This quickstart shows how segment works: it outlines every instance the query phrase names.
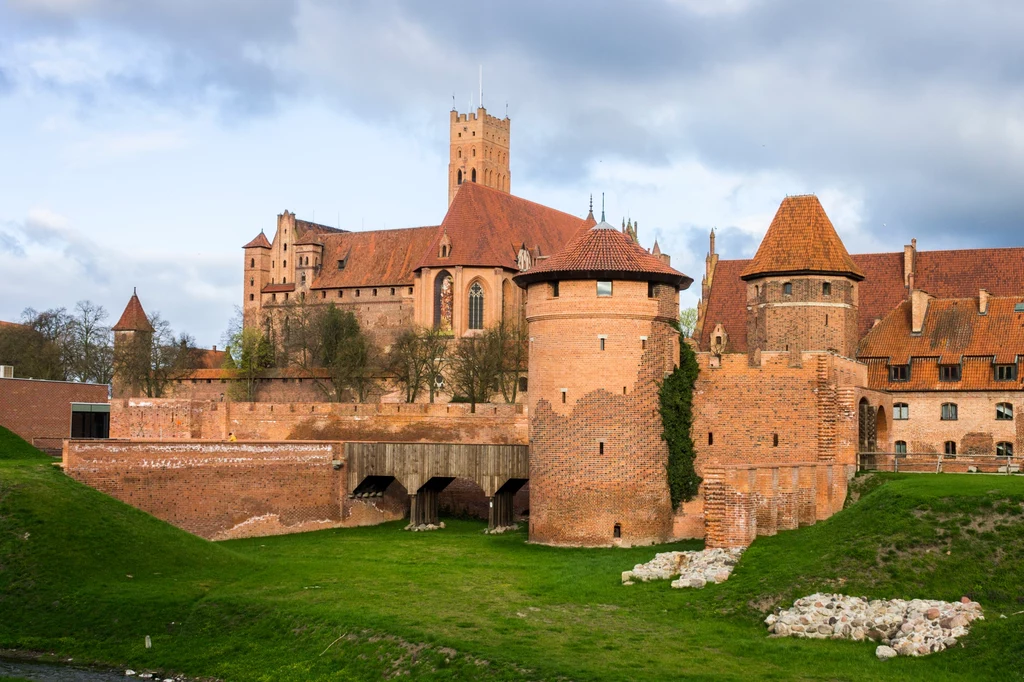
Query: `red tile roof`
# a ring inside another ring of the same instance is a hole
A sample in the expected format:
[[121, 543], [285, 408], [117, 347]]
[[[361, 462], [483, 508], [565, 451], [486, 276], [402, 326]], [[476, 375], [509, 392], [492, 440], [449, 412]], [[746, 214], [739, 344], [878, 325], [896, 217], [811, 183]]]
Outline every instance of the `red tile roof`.
[[259, 235], [242, 247], [245, 248], [263, 248], [270, 249], [271, 245], [265, 234], [261, 231]]
[[154, 330], [149, 321], [144, 311], [136, 293], [133, 293], [125, 309], [117, 323], [112, 327], [112, 331], [136, 331], [153, 332]]
[[517, 284], [524, 287], [531, 282], [559, 279], [598, 279], [602, 277], [662, 281], [684, 288], [692, 283], [692, 279], [674, 269], [636, 243], [629, 237], [605, 221], [585, 231], [581, 231], [565, 248], [549, 258], [541, 260], [530, 269], [514, 278]]
[[779, 208], [753, 259], [740, 275], [744, 279], [775, 274], [819, 273], [842, 274], [861, 280], [863, 274], [851, 258], [816, 196], [812, 195], [786, 197]]
[[1019, 297], [989, 298], [985, 315], [979, 313], [979, 298], [962, 298], [933, 299], [929, 301], [921, 332], [918, 336], [911, 333], [911, 303], [906, 300], [892, 311], [862, 339], [858, 351], [858, 358], [888, 358], [891, 364], [907, 364], [910, 358], [937, 358], [940, 364], [959, 364], [963, 357], [992, 357], [997, 364], [1015, 363], [1018, 355], [1024, 353], [1024, 312], [1015, 312], [1015, 305], [1024, 302], [1024, 291]]
[[[516, 270], [519, 250], [524, 245], [533, 252], [538, 248], [541, 255], [550, 255], [561, 250], [581, 229], [584, 219], [475, 183], [464, 183], [458, 190], [435, 238], [426, 250], [416, 267], [493, 266]], [[440, 258], [439, 250], [441, 235], [446, 232], [452, 244], [451, 256]]]
[[272, 293], [293, 292], [295, 289], [295, 283], [289, 283], [285, 284], [279, 283], [267, 284], [262, 288], [261, 293]]
[[[916, 286], [939, 298], [963, 298], [977, 296], [979, 289], [985, 288], [994, 296], [1012, 296], [1024, 293], [1024, 247], [967, 250], [921, 251], [916, 252]], [[746, 284], [740, 277], [749, 264], [750, 260], [719, 260], [714, 275], [705, 313], [700, 348], [708, 350], [712, 329], [721, 322], [729, 335], [729, 352], [746, 352]], [[859, 286], [859, 334], [862, 338], [874, 324], [874, 320], [883, 318], [907, 297], [903, 269], [904, 253], [854, 254], [851, 259], [864, 273], [864, 279]]]
[[[324, 246], [321, 271], [312, 284], [313, 289], [394, 285], [411, 285], [414, 279], [413, 270], [434, 240], [440, 229], [436, 226], [425, 227], [328, 234], [320, 235]], [[345, 263], [344, 269], [339, 270], [337, 264], [342, 259]]]

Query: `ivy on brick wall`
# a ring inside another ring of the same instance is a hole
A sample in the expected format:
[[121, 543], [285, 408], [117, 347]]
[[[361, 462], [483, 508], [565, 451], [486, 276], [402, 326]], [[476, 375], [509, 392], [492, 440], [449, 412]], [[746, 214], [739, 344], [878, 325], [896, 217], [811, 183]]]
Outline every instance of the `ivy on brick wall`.
[[667, 473], [673, 509], [677, 509], [681, 502], [692, 500], [697, 494], [701, 480], [694, 468], [695, 451], [691, 436], [693, 391], [699, 370], [694, 350], [681, 338], [679, 367], [666, 377], [659, 390], [660, 408], [663, 430], [662, 438], [668, 443], [669, 453]]

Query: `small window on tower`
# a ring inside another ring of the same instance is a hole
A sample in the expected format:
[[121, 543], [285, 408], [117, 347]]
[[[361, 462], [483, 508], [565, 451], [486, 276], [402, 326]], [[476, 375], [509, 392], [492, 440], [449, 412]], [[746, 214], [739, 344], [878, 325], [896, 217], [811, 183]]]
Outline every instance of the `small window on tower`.
[[390, 295], [393, 296], [395, 295], [396, 291], [396, 289], [392, 287], [391, 289], [390, 287]]
[[792, 283], [788, 282], [783, 284], [783, 294], [786, 295], [792, 295]]
[[774, 434], [773, 435], [773, 447], [777, 447], [779, 443], [779, 437], [777, 433], [776, 433]]
[[250, 293], [249, 298], [250, 301], [253, 301], [254, 299], [254, 294]]
[[606, 339], [603, 337], [599, 337], [599, 346], [601, 351], [605, 351]]
[[344, 291], [339, 289], [337, 293], [338, 298], [342, 298], [343, 297]]
[[608, 297], [612, 296], [612, 281], [597, 281], [597, 296], [602, 297]]
[[287, 252], [287, 243], [284, 243], [283, 246], [283, 251]]
[[552, 298], [559, 298], [559, 281], [555, 281], [551, 283], [551, 294]]
[[256, 259], [252, 258], [250, 263], [250, 267], [253, 268], [255, 267], [255, 260]]
[[647, 282], [647, 292], [648, 298], [656, 298], [656, 286], [654, 282]]
[[822, 296], [831, 296], [831, 282], [822, 282]]

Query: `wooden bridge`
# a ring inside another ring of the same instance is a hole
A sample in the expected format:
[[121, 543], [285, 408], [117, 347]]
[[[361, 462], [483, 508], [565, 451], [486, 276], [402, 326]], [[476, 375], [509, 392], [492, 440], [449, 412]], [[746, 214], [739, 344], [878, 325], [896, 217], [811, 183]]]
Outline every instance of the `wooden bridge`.
[[348, 470], [347, 483], [348, 493], [353, 496], [383, 492], [396, 479], [410, 492], [410, 523], [417, 524], [438, 524], [439, 493], [457, 477], [476, 481], [489, 499], [489, 528], [511, 525], [513, 521], [513, 496], [529, 479], [528, 445], [420, 443], [347, 442], [344, 447]]

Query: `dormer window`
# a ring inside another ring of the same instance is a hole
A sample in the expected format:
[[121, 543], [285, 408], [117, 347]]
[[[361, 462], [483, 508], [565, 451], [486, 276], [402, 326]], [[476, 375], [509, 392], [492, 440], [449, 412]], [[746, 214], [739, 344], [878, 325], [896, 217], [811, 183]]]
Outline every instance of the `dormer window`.
[[1017, 379], [1017, 366], [1012, 364], [994, 365], [995, 379], [997, 381], [1012, 381]]
[[952, 382], [960, 381], [961, 377], [961, 367], [958, 363], [957, 365], [939, 365], [939, 381]]
[[904, 365], [892, 365], [889, 367], [890, 373], [890, 381], [897, 382], [909, 381], [910, 369], [909, 363]]
[[337, 260], [337, 269], [340, 271], [345, 269], [346, 265], [346, 260], [348, 259], [341, 259]]

